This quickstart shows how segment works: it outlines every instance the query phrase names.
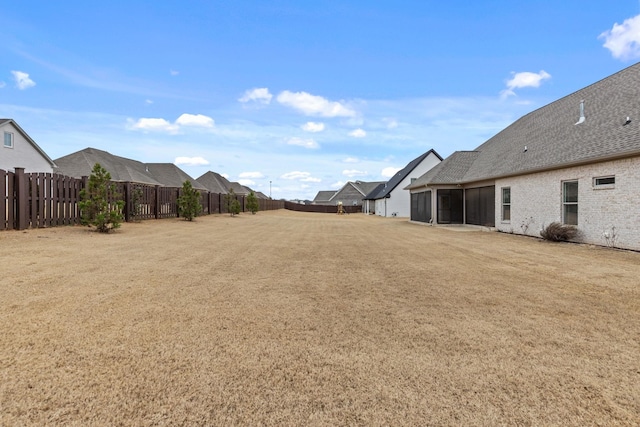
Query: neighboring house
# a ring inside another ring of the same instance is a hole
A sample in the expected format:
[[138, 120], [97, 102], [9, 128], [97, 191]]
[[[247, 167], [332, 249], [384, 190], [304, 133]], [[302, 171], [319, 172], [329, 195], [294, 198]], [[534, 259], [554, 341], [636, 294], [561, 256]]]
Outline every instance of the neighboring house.
[[640, 191], [640, 64], [636, 64], [598, 82], [525, 115], [474, 150], [456, 152], [407, 187], [411, 193], [411, 220], [438, 224], [472, 224], [493, 227], [504, 232], [538, 236], [540, 229], [552, 222], [576, 225], [579, 231], [577, 241], [640, 250]]
[[376, 200], [377, 196], [384, 190], [386, 183], [381, 183], [368, 193], [363, 199], [363, 213], [368, 214], [375, 214], [376, 212], [375, 208]]
[[385, 182], [370, 182], [358, 181], [352, 182], [348, 182], [339, 190], [333, 195], [327, 204], [336, 205], [340, 202], [345, 206], [363, 206], [363, 200], [366, 196], [368, 194], [381, 184]]
[[227, 179], [218, 173], [209, 171], [196, 179], [196, 180], [213, 193], [224, 194], [228, 194], [232, 188], [236, 195], [245, 196], [249, 195], [252, 190], [257, 198], [268, 199], [268, 197], [262, 193], [253, 190], [236, 182], [232, 182]]
[[374, 213], [379, 216], [390, 217], [402, 217], [406, 218], [410, 217], [410, 193], [404, 188], [410, 184], [442, 161], [442, 158], [435, 150], [431, 149], [425, 153], [409, 162], [403, 169], [399, 171], [386, 183], [380, 188], [373, 191], [366, 196], [363, 208], [363, 213]]
[[186, 180], [190, 181], [196, 189], [206, 190], [206, 188], [172, 163], [150, 163], [146, 164], [138, 161], [114, 155], [105, 151], [92, 148], [87, 148], [63, 157], [56, 159], [56, 172], [68, 176], [79, 178], [86, 176], [90, 176], [96, 163], [100, 164], [110, 174], [113, 181], [132, 182], [170, 187], [181, 187]]
[[218, 173], [210, 171], [195, 179], [200, 183], [206, 187], [210, 192], [214, 193], [223, 194], [227, 194], [231, 184], [227, 179]]
[[317, 205], [328, 205], [332, 204], [330, 201], [332, 197], [336, 194], [336, 191], [319, 191], [315, 197], [312, 202], [312, 204]]
[[3, 145], [0, 152], [0, 169], [13, 172], [15, 167], [21, 167], [25, 169], [25, 172], [37, 172], [52, 173], [56, 165], [53, 161], [19, 125], [12, 119], [0, 119], [0, 132], [3, 138]]

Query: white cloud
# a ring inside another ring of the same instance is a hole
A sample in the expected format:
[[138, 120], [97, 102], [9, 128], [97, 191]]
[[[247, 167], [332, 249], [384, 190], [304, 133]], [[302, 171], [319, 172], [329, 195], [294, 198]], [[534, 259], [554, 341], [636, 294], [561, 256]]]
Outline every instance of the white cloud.
[[7, 84], [3, 81], [0, 81], [0, 88], [4, 88], [6, 85]]
[[288, 143], [286, 144], [299, 146], [310, 149], [314, 149], [319, 148], [318, 144], [315, 140], [311, 139], [304, 139], [297, 137], [292, 137], [286, 142]]
[[256, 88], [249, 90], [245, 91], [244, 95], [237, 101], [244, 103], [251, 101], [263, 104], [269, 104], [271, 101], [273, 95], [269, 92], [268, 88]]
[[328, 117], [354, 117], [356, 112], [339, 102], [332, 102], [320, 96], [312, 95], [306, 92], [297, 92], [283, 91], [277, 96], [277, 101], [282, 104], [293, 108], [302, 112], [306, 115]]
[[214, 127], [214, 120], [210, 117], [204, 115], [198, 114], [194, 115], [185, 113], [180, 116], [176, 121], [176, 125], [187, 126], [194, 126], [211, 128]]
[[362, 129], [358, 128], [360, 129], [356, 129], [348, 133], [349, 136], [356, 138], [362, 138], [366, 137], [367, 133]]
[[539, 73], [527, 72], [520, 72], [518, 73], [512, 72], [513, 77], [506, 82], [507, 88], [501, 91], [501, 96], [504, 98], [515, 95], [514, 89], [529, 87], [539, 87], [543, 80], [551, 79], [551, 75], [542, 69]]
[[264, 178], [264, 175], [260, 172], [243, 172], [239, 174], [240, 179], [241, 178], [252, 179], [257, 179]]
[[342, 161], [345, 163], [358, 163], [360, 159], [352, 157], [348, 157]]
[[140, 118], [137, 122], [133, 123], [132, 128], [137, 130], [148, 131], [157, 131], [173, 133], [177, 133], [178, 129], [178, 126], [167, 121], [167, 120], [160, 118]]
[[366, 171], [361, 171], [353, 169], [349, 170], [344, 170], [343, 169], [342, 174], [348, 177], [365, 176], [368, 174]]
[[173, 163], [179, 166], [206, 166], [210, 164], [207, 160], [202, 157], [176, 157]]
[[310, 132], [314, 133], [324, 131], [325, 127], [324, 123], [320, 122], [308, 122], [303, 125], [302, 124], [302, 129], [308, 132]]
[[175, 76], [179, 75], [179, 71], [178, 71], [171, 69], [169, 72], [171, 76]]
[[221, 173], [220, 175], [226, 179], [229, 179], [229, 174], [225, 173]]
[[398, 127], [398, 122], [396, 119], [392, 118], [384, 118], [383, 121], [386, 125], [387, 129], [394, 129]]
[[614, 58], [622, 60], [628, 60], [635, 59], [640, 57], [640, 15], [627, 19], [621, 24], [615, 23], [611, 29], [600, 34], [598, 38], [605, 40], [604, 47], [609, 49]]
[[298, 180], [305, 179], [311, 177], [311, 175], [309, 172], [293, 171], [284, 174], [280, 176], [281, 179], [294, 180]]
[[338, 189], [343, 187], [343, 186], [347, 183], [342, 181], [337, 181], [331, 185], [331, 189], [332, 188]]
[[248, 186], [255, 185], [255, 182], [249, 179], [239, 179], [238, 182], [239, 183], [243, 186]]
[[146, 99], [145, 102], [148, 106], [149, 105], [153, 104], [153, 101], [149, 99]]
[[29, 74], [21, 71], [11, 71], [14, 77], [15, 82], [18, 89], [23, 90], [27, 89], [36, 85], [36, 84], [30, 77], [29, 79]]
[[393, 177], [396, 173], [402, 169], [403, 168], [387, 167], [381, 171], [381, 176], [385, 178], [389, 178]]
[[298, 181], [303, 182], [309, 182], [318, 183], [323, 181], [319, 178], [311, 177], [304, 177], [306, 178], [302, 178]]

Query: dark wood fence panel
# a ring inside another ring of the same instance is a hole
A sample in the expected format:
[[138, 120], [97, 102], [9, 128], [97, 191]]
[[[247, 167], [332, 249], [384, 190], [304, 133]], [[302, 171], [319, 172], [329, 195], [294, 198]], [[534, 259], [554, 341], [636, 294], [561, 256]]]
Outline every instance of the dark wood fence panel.
[[14, 173], [2, 170], [0, 170], [0, 229], [3, 230], [15, 228], [15, 205], [14, 182]]
[[[88, 184], [88, 176], [80, 179], [49, 173], [25, 173], [23, 168], [16, 168], [15, 172], [0, 170], [0, 230], [38, 228], [78, 224], [82, 221], [79, 204], [81, 200], [80, 193]], [[109, 202], [114, 203], [119, 200], [124, 200], [123, 213], [126, 221], [167, 218], [174, 218], [178, 216], [177, 201], [182, 188], [176, 188], [129, 182], [113, 182], [116, 191], [109, 194]], [[200, 191], [203, 214], [227, 213], [225, 195]], [[285, 201], [258, 199], [259, 211], [285, 209]], [[235, 195], [241, 206], [241, 212], [247, 212], [247, 196]]]
[[[298, 211], [305, 212], [328, 213], [337, 213], [337, 205], [303, 205], [298, 203], [285, 201], [284, 204], [284, 208], [288, 210]], [[343, 206], [343, 211], [348, 214], [355, 213], [362, 213], [362, 206]]]

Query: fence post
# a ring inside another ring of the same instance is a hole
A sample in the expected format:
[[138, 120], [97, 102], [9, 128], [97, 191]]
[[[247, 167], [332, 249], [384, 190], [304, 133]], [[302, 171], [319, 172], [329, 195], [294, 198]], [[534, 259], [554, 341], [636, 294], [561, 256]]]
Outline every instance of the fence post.
[[160, 198], [160, 186], [156, 184], [155, 189], [155, 219], [159, 219], [161, 217], [160, 214], [160, 205], [161, 207]]
[[28, 192], [26, 186], [26, 178], [23, 167], [15, 167], [14, 184], [16, 199], [16, 230], [23, 230], [27, 228], [28, 222], [27, 213], [28, 215]]
[[124, 193], [123, 197], [125, 202], [124, 207], [124, 218], [125, 222], [129, 222], [130, 220], [130, 214], [132, 201], [131, 200], [131, 183], [126, 181], [123, 187]]

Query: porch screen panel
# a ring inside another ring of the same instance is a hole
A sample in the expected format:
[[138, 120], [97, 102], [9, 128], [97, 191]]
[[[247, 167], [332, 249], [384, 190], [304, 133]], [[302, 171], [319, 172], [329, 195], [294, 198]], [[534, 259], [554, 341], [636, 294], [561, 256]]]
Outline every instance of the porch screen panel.
[[444, 189], [442, 190], [437, 190], [437, 222], [443, 224], [459, 224], [463, 223], [463, 204], [464, 194], [462, 189]]
[[487, 226], [491, 227], [495, 226], [495, 186], [485, 186], [487, 187], [482, 187], [467, 189], [465, 190], [466, 222], [468, 224]]

